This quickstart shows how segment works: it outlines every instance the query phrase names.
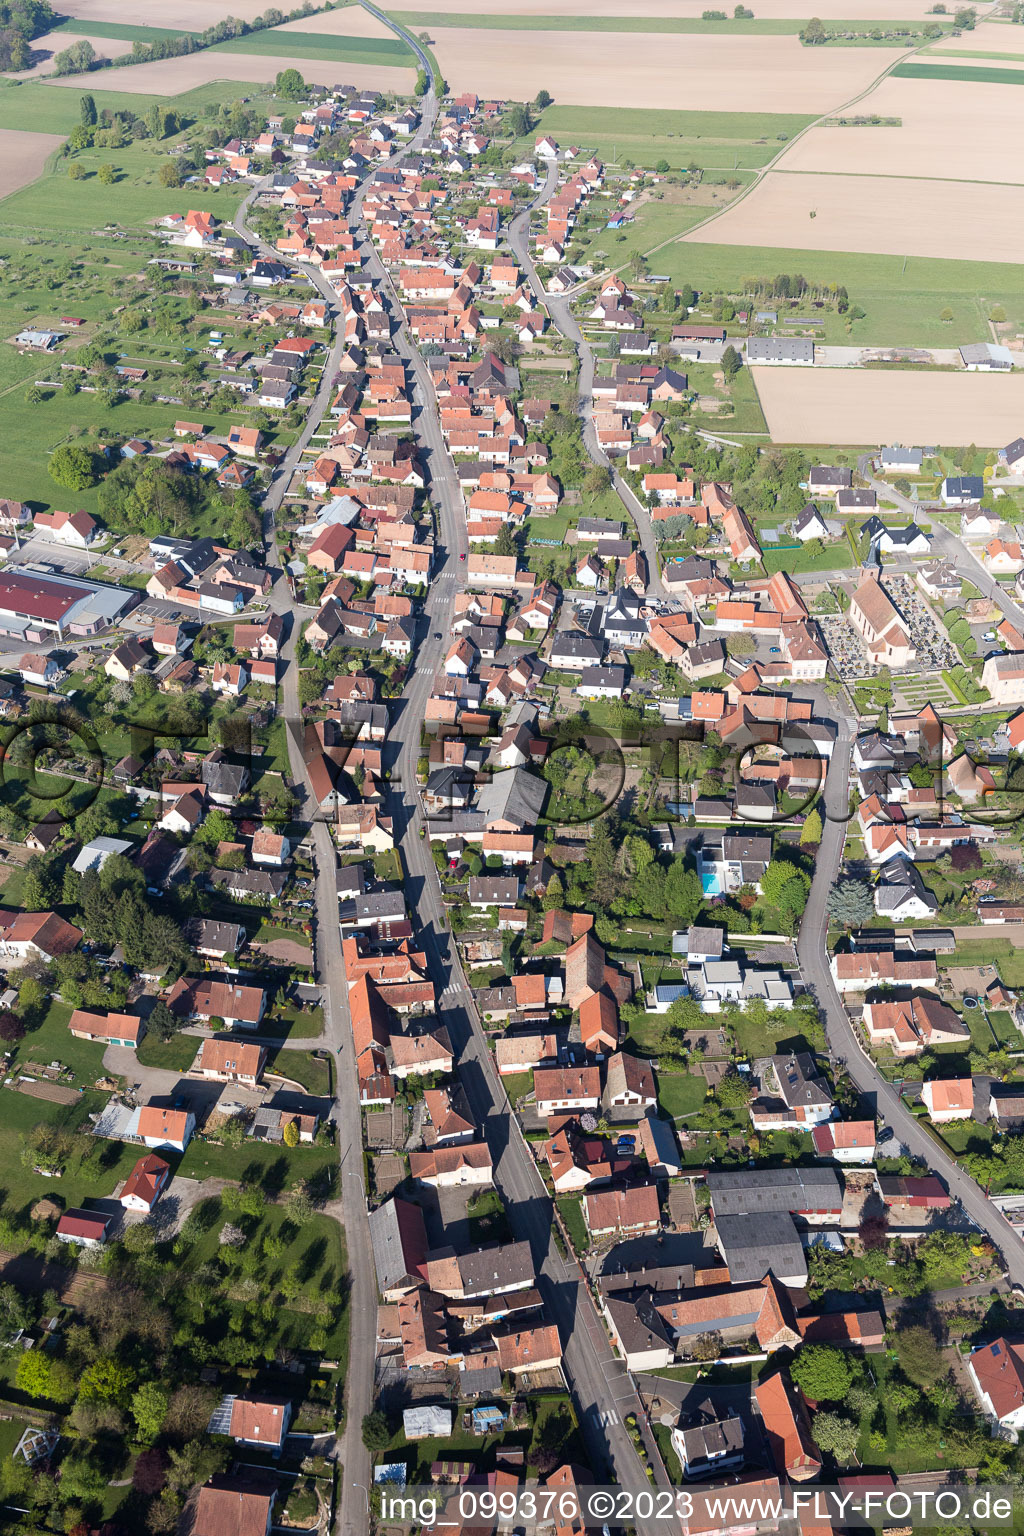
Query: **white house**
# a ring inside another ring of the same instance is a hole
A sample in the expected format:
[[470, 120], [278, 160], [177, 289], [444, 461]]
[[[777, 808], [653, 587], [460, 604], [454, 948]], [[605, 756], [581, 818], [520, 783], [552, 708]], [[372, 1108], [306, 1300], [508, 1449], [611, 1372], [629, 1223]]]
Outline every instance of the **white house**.
[[993, 1425], [1007, 1432], [1014, 1443], [1024, 1423], [1024, 1344], [1008, 1342], [1004, 1336], [971, 1352], [967, 1365], [968, 1373], [983, 1408]]

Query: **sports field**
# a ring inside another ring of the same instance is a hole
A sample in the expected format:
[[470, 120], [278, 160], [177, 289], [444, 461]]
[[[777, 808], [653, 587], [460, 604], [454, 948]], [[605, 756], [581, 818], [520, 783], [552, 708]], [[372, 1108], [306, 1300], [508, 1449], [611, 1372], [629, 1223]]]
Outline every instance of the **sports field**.
[[[1024, 245], [1024, 188], [970, 183], [945, 183], [892, 176], [792, 173], [769, 171], [751, 193], [712, 222], [685, 235], [686, 242], [730, 243], [740, 246], [779, 246], [790, 240], [795, 244], [812, 242], [821, 251], [854, 251], [927, 257], [943, 256], [959, 260], [1014, 262]], [[944, 218], [943, 210], [955, 205], [956, 219]]]
[[473, 91], [482, 96], [530, 100], [543, 88], [560, 102], [597, 107], [616, 106], [700, 110], [820, 114], [834, 109], [863, 91], [899, 53], [889, 48], [804, 48], [795, 36], [749, 36], [589, 33], [584, 40], [578, 31], [544, 32], [542, 44], [532, 32], [509, 29], [488, 31], [484, 47], [478, 29], [440, 28], [431, 33], [434, 55], [453, 92]]
[[756, 367], [751, 370], [772, 439], [777, 442], [796, 443], [872, 444], [890, 442], [975, 443], [980, 447], [1000, 446], [1019, 434], [1024, 417], [1024, 372], [1005, 375], [903, 371], [836, 370], [814, 368]]

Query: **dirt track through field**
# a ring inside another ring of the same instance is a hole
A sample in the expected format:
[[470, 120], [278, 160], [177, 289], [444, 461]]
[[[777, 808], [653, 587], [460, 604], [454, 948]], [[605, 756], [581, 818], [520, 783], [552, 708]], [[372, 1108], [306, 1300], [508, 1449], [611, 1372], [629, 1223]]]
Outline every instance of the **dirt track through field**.
[[[1019, 262], [1024, 238], [1024, 188], [965, 183], [944, 183], [895, 177], [800, 174], [770, 171], [747, 197], [710, 224], [687, 235], [684, 242], [854, 252], [985, 261]], [[943, 210], [956, 206], [956, 219], [945, 219]]]
[[46, 161], [64, 141], [64, 136], [0, 128], [0, 198], [4, 198], [35, 180], [42, 174]]
[[981, 447], [999, 446], [1020, 435], [1024, 421], [1024, 372], [1000, 375], [977, 373], [929, 373], [921, 371], [836, 370], [816, 368], [755, 367], [752, 371], [772, 440], [787, 443], [874, 445], [888, 442], [921, 443], [975, 443]]
[[[307, 82], [329, 86], [341, 81], [362, 87], [405, 94], [411, 89], [414, 77], [411, 68], [369, 66], [358, 62], [290, 57], [283, 49], [279, 56], [219, 52], [206, 50], [184, 57], [128, 66], [89, 78], [93, 88], [100, 89], [100, 80], [108, 89], [148, 96], [172, 97], [213, 81], [271, 83], [279, 70], [295, 67]], [[82, 89], [82, 76], [48, 80], [47, 84]]]
[[701, 34], [542, 32], [437, 28], [432, 31], [433, 50], [444, 75], [455, 92], [473, 90], [479, 95], [531, 99], [541, 88], [549, 91], [557, 102], [574, 105], [821, 114], [858, 94], [900, 55], [888, 48], [805, 49], [795, 36], [733, 36]]

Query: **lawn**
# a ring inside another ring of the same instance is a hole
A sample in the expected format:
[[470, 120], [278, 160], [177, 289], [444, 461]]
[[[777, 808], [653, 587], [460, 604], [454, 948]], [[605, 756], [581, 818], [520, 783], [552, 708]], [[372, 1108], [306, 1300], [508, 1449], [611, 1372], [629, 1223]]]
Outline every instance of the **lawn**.
[[658, 1103], [663, 1112], [674, 1120], [692, 1114], [704, 1106], [707, 1090], [706, 1081], [702, 1075], [687, 1073], [666, 1074], [658, 1072]]
[[865, 309], [866, 318], [852, 322], [849, 334], [842, 316], [827, 314], [825, 340], [843, 344], [875, 343], [891, 345], [895, 336], [906, 344], [947, 345], [952, 328], [939, 318], [946, 305], [953, 310], [955, 335], [962, 340], [989, 340], [988, 311], [1001, 303], [1016, 329], [1024, 329], [1024, 297], [1016, 266], [1008, 264], [799, 249], [673, 242], [651, 258], [652, 269], [668, 275], [677, 285], [687, 281], [698, 291], [720, 290], [737, 296], [746, 292], [752, 279], [799, 271], [811, 283], [837, 283], [847, 287], [851, 303]]
[[526, 1072], [503, 1075], [501, 1080], [510, 1103], [514, 1109], [520, 1098], [532, 1091], [533, 1087], [533, 1074], [531, 1070]]
[[558, 1197], [556, 1204], [572, 1243], [578, 1254], [584, 1254], [590, 1249], [590, 1239], [583, 1213], [582, 1197], [578, 1195]]
[[302, 1085], [310, 1094], [320, 1097], [330, 1096], [332, 1089], [332, 1066], [330, 1057], [325, 1054], [279, 1048], [268, 1055], [267, 1072], [276, 1072]]
[[137, 1048], [137, 1058], [142, 1066], [182, 1072], [191, 1067], [199, 1048], [201, 1041], [195, 1036], [180, 1033], [173, 1035], [168, 1041], [161, 1041], [154, 1034], [146, 1033]]
[[500, 1195], [495, 1189], [490, 1188], [472, 1196], [467, 1205], [467, 1212], [470, 1242], [474, 1247], [489, 1243], [510, 1241], [512, 1235], [504, 1205]]
[[56, 1124], [73, 1130], [88, 1129], [88, 1115], [99, 1111], [106, 1102], [106, 1095], [84, 1091], [77, 1103], [66, 1106], [32, 1098], [8, 1089], [0, 1089], [0, 1163], [7, 1206], [18, 1212], [45, 1195], [59, 1196], [67, 1208], [77, 1206], [88, 1200], [109, 1197], [117, 1183], [127, 1177], [138, 1158], [138, 1147], [89, 1137], [83, 1137], [81, 1154], [77, 1152], [68, 1160], [62, 1177], [52, 1178], [38, 1174], [21, 1162], [23, 1138], [33, 1127], [44, 1122]]
[[958, 940], [955, 955], [940, 958], [940, 966], [945, 969], [948, 965], [963, 966], [974, 966], [993, 964], [997, 966], [1000, 979], [1007, 987], [1024, 987], [1024, 950], [1016, 949], [1006, 939], [986, 938]]
[[181, 1175], [197, 1179], [218, 1178], [262, 1184], [270, 1200], [284, 1192], [299, 1179], [315, 1179], [337, 1168], [337, 1155], [333, 1147], [320, 1148], [302, 1144], [292, 1149], [248, 1139], [239, 1147], [218, 1144], [197, 1136], [191, 1141], [177, 1170]]
[[743, 1012], [736, 1013], [733, 1018], [738, 1053], [753, 1059], [778, 1053], [784, 1040], [787, 1048], [808, 1049], [808, 1045], [800, 1030], [800, 1017], [777, 1010], [774, 1015], [770, 1014], [764, 1024], [755, 1023]]

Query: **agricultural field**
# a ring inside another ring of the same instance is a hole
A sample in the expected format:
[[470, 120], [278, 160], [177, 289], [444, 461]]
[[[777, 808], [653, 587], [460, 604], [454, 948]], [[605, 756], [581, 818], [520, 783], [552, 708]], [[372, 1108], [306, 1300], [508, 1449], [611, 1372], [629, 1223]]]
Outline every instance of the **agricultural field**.
[[389, 67], [412, 67], [416, 59], [411, 49], [394, 35], [374, 37], [335, 34], [330, 32], [304, 29], [288, 31], [274, 28], [219, 43], [207, 52], [215, 54], [244, 54], [276, 59], [287, 55], [287, 62], [293, 62], [301, 69], [300, 60], [330, 60]]
[[[391, 15], [404, 24], [416, 28], [512, 29], [534, 31], [643, 32], [695, 34], [699, 33], [749, 35], [796, 35], [805, 27], [807, 18], [797, 19], [791, 16], [759, 15], [746, 18], [708, 19], [703, 15], [591, 14], [570, 17], [561, 13], [508, 12], [504, 7], [500, 13], [472, 14], [454, 9], [446, 11], [391, 11]], [[830, 27], [867, 34], [876, 28], [876, 20], [862, 18], [829, 20]], [[887, 24], [920, 31], [922, 18], [897, 20], [893, 18]]]
[[792, 443], [873, 443], [890, 441], [975, 442], [980, 446], [996, 446], [1010, 440], [1024, 418], [1024, 375], [1007, 375], [762, 367], [751, 370], [773, 441]]
[[[159, 23], [161, 27], [201, 32], [229, 14], [250, 23], [265, 12], [267, 6], [260, 0], [234, 0], [226, 10], [220, 0], [166, 0], [159, 8]], [[125, 19], [125, 8], [123, 0], [66, 0], [62, 0], [60, 12], [82, 22], [100, 22], [123, 23]], [[914, 6], [904, 6], [904, 10], [913, 13]]]
[[597, 109], [554, 105], [540, 114], [534, 133], [516, 142], [517, 151], [526, 153], [537, 133], [552, 133], [561, 141], [577, 142], [596, 153], [611, 167], [630, 160], [637, 166], [652, 168], [663, 158], [673, 170], [684, 169], [693, 162], [705, 170], [729, 172], [758, 169], [813, 120], [809, 115], [786, 113], [660, 111], [622, 108]]
[[[62, 83], [77, 85], [79, 96], [69, 95], [45, 82], [27, 81], [23, 84], [0, 76], [0, 127], [65, 135], [80, 121], [79, 97], [85, 88], [82, 76], [75, 76]], [[168, 104], [188, 122], [201, 118], [207, 106], [215, 106], [245, 95], [254, 105], [270, 103], [260, 86], [250, 79], [234, 85], [229, 94], [221, 86], [208, 84], [178, 93]], [[90, 75], [88, 91], [94, 98], [98, 112], [126, 110], [145, 111], [150, 104], [123, 88], [126, 69]]]
[[[593, 17], [650, 17], [672, 20], [684, 17], [699, 19], [706, 7], [703, 0], [634, 0], [628, 5], [625, 0], [506, 0], [501, 14], [518, 17], [561, 17], [566, 28], [587, 29]], [[924, 17], [930, 12], [933, 0], [849, 0], [835, 0], [836, 8], [844, 17], [876, 21]], [[426, 25], [440, 25], [437, 0], [403, 0], [403, 8], [397, 15], [419, 18]], [[757, 17], [791, 19], [799, 7], [795, 7], [792, 0], [762, 0], [756, 11]], [[480, 0], [451, 0], [444, 11], [473, 17], [465, 26], [487, 25], [479, 13]], [[117, 0], [73, 0], [66, 9], [76, 12], [74, 6], [91, 5], [109, 8], [117, 4]], [[828, 5], [807, 7], [807, 15], [816, 14], [829, 24], [834, 24]], [[177, 0], [176, 10], [190, 4], [201, 4], [203, 0]]]
[[59, 148], [63, 141], [63, 136], [12, 129], [0, 129], [0, 200], [36, 180], [43, 172], [46, 162]]
[[806, 49], [795, 36], [748, 36], [590, 33], [583, 42], [578, 31], [544, 32], [542, 48], [531, 32], [513, 29], [488, 31], [484, 49], [479, 31], [472, 28], [438, 28], [432, 36], [435, 57], [452, 90], [529, 100], [544, 88], [558, 101], [602, 108], [609, 100], [626, 107], [816, 114], [833, 110], [865, 90], [900, 55], [892, 48]]
[[32, 62], [29, 68], [7, 76], [12, 79], [27, 80], [47, 76], [53, 73], [57, 53], [81, 41], [90, 41], [100, 57], [115, 58], [131, 52], [131, 41], [103, 39], [90, 32], [55, 30], [32, 40]]
[[[181, 57], [127, 66], [116, 71], [116, 84], [121, 91], [138, 96], [169, 98], [215, 81], [235, 82], [257, 80], [271, 81], [279, 70], [295, 67], [309, 83], [325, 85], [336, 84], [339, 71], [338, 59], [330, 57], [319, 59], [290, 54], [281, 49], [275, 52], [221, 52], [220, 47], [235, 47], [233, 43]], [[346, 62], [346, 78], [353, 84], [383, 91], [408, 92], [413, 82], [412, 70], [368, 64]], [[81, 93], [83, 76], [54, 78], [51, 85], [71, 88]], [[250, 43], [252, 37], [236, 41]]]
[[[728, 243], [743, 246], [781, 246], [789, 239], [827, 251], [855, 251], [928, 257], [943, 255], [951, 259], [1014, 261], [1024, 241], [1024, 188], [968, 183], [944, 183], [886, 175], [790, 174], [777, 169], [766, 174], [751, 193], [726, 212], [685, 236], [686, 241]], [[959, 216], [950, 222], [938, 212], [948, 199], [955, 201]]]
[[[779, 163], [779, 170], [858, 174], [887, 174], [897, 176], [1018, 184], [1024, 181], [1024, 169], [1017, 149], [1024, 126], [1024, 93], [1012, 88], [998, 88], [973, 80], [907, 78], [893, 75], [881, 82], [856, 108], [859, 113], [899, 119], [902, 126], [839, 127], [817, 126], [786, 151]], [[930, 224], [939, 229], [938, 202]], [[961, 43], [975, 34], [965, 34], [957, 41]]]

